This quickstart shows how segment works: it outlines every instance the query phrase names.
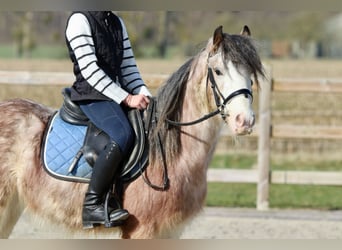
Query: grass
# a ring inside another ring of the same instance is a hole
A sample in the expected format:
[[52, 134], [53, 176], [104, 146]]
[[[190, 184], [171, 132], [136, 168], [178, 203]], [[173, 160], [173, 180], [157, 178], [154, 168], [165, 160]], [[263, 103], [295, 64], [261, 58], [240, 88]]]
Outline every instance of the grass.
[[[342, 209], [342, 201], [341, 197], [342, 187], [338, 186], [325, 186], [303, 185], [292, 185], [270, 184], [269, 202], [270, 208], [305, 208], [331, 210]], [[225, 183], [208, 183], [208, 193], [206, 201], [206, 206], [239, 207], [243, 207], [256, 208], [256, 196], [257, 184]], [[324, 159], [310, 158], [290, 157], [290, 159], [282, 157], [273, 157], [271, 161], [272, 170], [314, 170], [335, 171], [342, 170], [342, 159]], [[215, 155], [210, 168], [229, 168], [248, 169], [258, 161], [256, 155], [251, 155], [238, 154], [234, 155]]]
[[247, 207], [256, 208], [256, 184], [247, 184], [225, 183], [208, 183], [208, 191], [206, 201], [206, 206], [225, 207]]
[[[334, 157], [330, 159], [326, 157], [314, 157], [295, 155], [289, 156], [284, 154], [282, 155], [276, 155], [271, 158], [271, 166], [272, 170], [299, 170], [308, 171], [312, 170], [321, 171], [342, 171], [342, 158]], [[213, 168], [245, 169], [250, 169], [257, 164], [257, 154], [248, 154], [236, 153], [234, 154], [216, 154], [213, 158], [210, 165]]]
[[[342, 201], [341, 197], [342, 187], [329, 186], [297, 185], [286, 185], [270, 184], [269, 203], [270, 208], [281, 208], [303, 209], [338, 210], [342, 209]], [[217, 183], [208, 183], [208, 193], [206, 201], [207, 206], [256, 208], [256, 184]]]
[[[50, 45], [39, 45], [30, 52], [30, 58], [47, 59], [63, 59], [68, 58], [68, 52], [66, 46]], [[16, 53], [15, 46], [12, 44], [7, 45], [2, 44], [0, 47], [0, 58], [14, 58], [16, 57]]]
[[250, 169], [253, 164], [255, 164], [257, 159], [255, 155], [243, 155], [243, 156], [239, 154], [230, 155], [232, 154], [227, 155], [223, 155], [219, 154], [221, 155], [215, 155], [211, 162], [211, 166], [213, 166], [216, 168], [224, 168], [245, 169]]

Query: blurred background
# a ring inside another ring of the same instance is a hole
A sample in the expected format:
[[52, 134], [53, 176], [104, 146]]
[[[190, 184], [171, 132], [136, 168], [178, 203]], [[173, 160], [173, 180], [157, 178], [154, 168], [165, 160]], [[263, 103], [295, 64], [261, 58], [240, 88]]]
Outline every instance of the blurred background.
[[[272, 127], [279, 129], [270, 138], [270, 172], [269, 207], [288, 208], [342, 209], [341, 187], [342, 181], [340, 174], [342, 167], [341, 149], [342, 143], [342, 12], [278, 11], [239, 11], [235, 12], [219, 11], [140, 11], [128, 12], [120, 11], [115, 13], [124, 18], [141, 73], [146, 82], [154, 92], [162, 81], [156, 80], [155, 75], [163, 79], [180, 67], [187, 58], [194, 55], [202, 48], [217, 26], [222, 25], [226, 33], [239, 33], [244, 24], [249, 26], [263, 62], [270, 69], [269, 76], [277, 90], [271, 93]], [[16, 98], [28, 98], [58, 109], [62, 102], [61, 89], [72, 84], [72, 68], [65, 43], [64, 33], [66, 22], [70, 12], [0, 12], [0, 101]], [[244, 179], [230, 182], [209, 181], [207, 206], [256, 207], [257, 194], [256, 173], [258, 157], [258, 135], [254, 135], [233, 139], [224, 131], [220, 140], [210, 168], [215, 169], [241, 170], [241, 175], [246, 170], [253, 175], [252, 181]], [[46, 79], [49, 84], [33, 83], [32, 72], [47, 72]], [[50, 79], [56, 73], [70, 74], [69, 80], [52, 83]], [[255, 91], [254, 109], [258, 112], [258, 91]], [[328, 174], [332, 175], [325, 182], [318, 178]], [[299, 179], [304, 170], [308, 175]], [[282, 83], [282, 88], [277, 87], [277, 82]], [[291, 86], [295, 87], [297, 91], [293, 91]], [[277, 178], [282, 173], [282, 179]]]
[[[169, 11], [133, 12], [120, 12], [118, 14], [125, 20], [135, 52], [137, 57], [152, 58], [158, 57], [166, 58], [182, 57], [192, 55], [201, 41], [205, 41], [217, 26], [222, 24], [227, 33], [238, 32], [244, 24], [249, 25], [255, 38], [259, 41], [261, 55], [268, 58], [340, 58], [342, 54], [341, 42], [342, 38], [341, 30], [342, 26], [342, 12], [311, 12], [301, 11], [297, 12], [275, 11], [241, 11], [233, 12], [195, 11], [173, 12]], [[65, 25], [69, 12], [0, 12], [0, 54], [1, 58], [25, 57], [30, 58], [42, 57], [62, 59], [67, 57], [64, 40], [64, 33]]]

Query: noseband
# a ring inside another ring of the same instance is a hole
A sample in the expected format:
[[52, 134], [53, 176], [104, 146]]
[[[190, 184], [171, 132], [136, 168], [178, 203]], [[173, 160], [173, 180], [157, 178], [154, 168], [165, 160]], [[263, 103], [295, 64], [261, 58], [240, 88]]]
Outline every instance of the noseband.
[[220, 90], [217, 85], [215, 79], [213, 75], [213, 71], [211, 67], [208, 67], [207, 84], [207, 86], [209, 81], [210, 81], [212, 90], [213, 90], [214, 97], [217, 109], [214, 111], [196, 120], [189, 122], [178, 122], [167, 119], [165, 120], [170, 124], [176, 126], [190, 126], [199, 123], [208, 119], [218, 114], [220, 114], [223, 120], [226, 121], [227, 114], [224, 111], [228, 102], [238, 95], [245, 95], [246, 98], [251, 97], [253, 102], [253, 95], [251, 91], [249, 89], [245, 88], [240, 89], [235, 91], [225, 98]]
[[[215, 101], [217, 108], [217, 112], [218, 110], [221, 115], [222, 119], [225, 120], [227, 116], [224, 111], [227, 103], [235, 97], [239, 95], [245, 95], [246, 98], [251, 97], [253, 102], [253, 95], [251, 91], [249, 89], [245, 88], [237, 90], [232, 93], [227, 97], [225, 98], [222, 93], [219, 89], [214, 78], [212, 68], [208, 67], [207, 85], [209, 80], [210, 80], [212, 89], [214, 94]], [[220, 101], [223, 100], [222, 102]]]

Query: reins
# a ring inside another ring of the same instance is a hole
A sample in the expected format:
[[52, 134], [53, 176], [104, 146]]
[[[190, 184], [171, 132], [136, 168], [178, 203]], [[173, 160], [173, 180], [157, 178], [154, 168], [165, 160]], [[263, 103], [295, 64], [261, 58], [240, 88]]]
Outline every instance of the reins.
[[[156, 190], [163, 191], [167, 190], [169, 187], [169, 181], [167, 167], [165, 154], [160, 135], [159, 131], [157, 134], [158, 138], [157, 137], [158, 147], [161, 153], [163, 166], [163, 184], [160, 186], [153, 184], [145, 175], [140, 168], [141, 175], [145, 183], [150, 187]], [[145, 125], [145, 133], [147, 137], [148, 135], [150, 130], [153, 125], [154, 128], [157, 122], [156, 111], [156, 101], [154, 98], [150, 98], [150, 103], [147, 109], [147, 115]]]

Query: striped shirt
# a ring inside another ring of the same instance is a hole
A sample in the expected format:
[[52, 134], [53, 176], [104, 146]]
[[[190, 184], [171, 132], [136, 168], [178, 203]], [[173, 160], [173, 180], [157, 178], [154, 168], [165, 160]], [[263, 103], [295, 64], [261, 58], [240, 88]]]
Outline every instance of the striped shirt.
[[120, 104], [129, 94], [143, 94], [147, 96], [152, 96], [141, 77], [139, 70], [138, 70], [131, 45], [124, 22], [119, 18], [122, 24], [123, 40], [123, 48], [124, 46], [123, 58], [121, 66], [122, 82], [117, 82], [116, 79], [112, 79], [98, 66], [94, 43], [92, 36], [90, 25], [86, 16], [80, 13], [75, 13], [70, 18], [66, 30], [66, 37], [74, 53], [82, 75], [87, 82], [98, 91], [109, 98]]

